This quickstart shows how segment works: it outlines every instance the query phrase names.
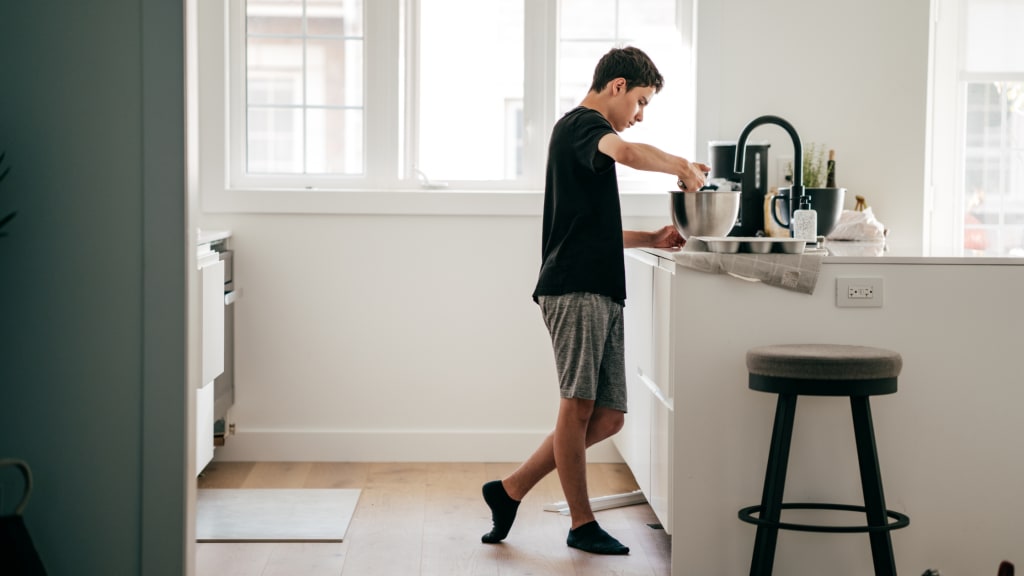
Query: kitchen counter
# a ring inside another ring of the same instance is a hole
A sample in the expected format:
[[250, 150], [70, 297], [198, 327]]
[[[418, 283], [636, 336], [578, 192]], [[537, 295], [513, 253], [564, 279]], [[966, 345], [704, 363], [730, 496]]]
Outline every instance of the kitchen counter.
[[[959, 265], [1003, 265], [1020, 266], [1024, 265], [1024, 257], [987, 257], [944, 255], [922, 255], [892, 250], [883, 243], [868, 242], [826, 241], [823, 246], [824, 254], [822, 263], [867, 264], [925, 264], [934, 265], [938, 264]], [[674, 260], [679, 251], [643, 248], [644, 251], [660, 257]]]
[[[627, 324], [627, 355], [651, 357], [653, 353], [635, 349], [660, 338], [667, 351], [664, 389], [668, 421], [663, 427], [669, 439], [666, 470], [646, 463], [639, 475], [668, 475], [648, 481], [653, 488], [668, 481], [673, 575], [728, 576], [748, 572], [755, 528], [738, 520], [736, 511], [760, 499], [776, 397], [748, 389], [745, 350], [758, 345], [810, 342], [871, 345], [899, 351], [905, 360], [897, 394], [871, 399], [887, 507], [910, 515], [911, 526], [892, 533], [898, 570], [905, 574], [919, 574], [932, 567], [950, 575], [993, 573], [1002, 559], [1020, 562], [1024, 505], [1019, 488], [1024, 485], [1024, 388], [1018, 363], [1024, 326], [1024, 258], [941, 258], [913, 256], [824, 256], [814, 294], [804, 294], [676, 265], [674, 253], [661, 250], [627, 250], [627, 256], [655, 261], [654, 317], [669, 325], [630, 348], [630, 328]], [[806, 396], [798, 405], [785, 500], [862, 504], [848, 401]], [[873, 572], [867, 535], [824, 534], [781, 531], [775, 573], [793, 576], [864, 574]], [[840, 308], [835, 305], [837, 278], [882, 279], [882, 308]], [[848, 513], [787, 511], [783, 517], [795, 522], [853, 524], [863, 520]], [[642, 305], [646, 287], [636, 289], [627, 258], [628, 308]], [[664, 273], [667, 293], [657, 297], [658, 275]]]
[[205, 244], [211, 244], [218, 241], [229, 239], [232, 233], [228, 230], [213, 230], [197, 229], [197, 245], [201, 246]]

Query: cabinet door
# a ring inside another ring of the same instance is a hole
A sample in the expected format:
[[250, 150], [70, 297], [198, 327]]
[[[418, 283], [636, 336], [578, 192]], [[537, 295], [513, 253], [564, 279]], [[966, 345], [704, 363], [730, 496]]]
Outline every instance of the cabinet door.
[[212, 459], [214, 451], [214, 383], [209, 381], [206, 385], [196, 391], [196, 474], [199, 475], [205, 467]]
[[674, 412], [673, 362], [672, 345], [672, 296], [675, 262], [665, 259], [660, 259], [653, 271], [653, 307], [651, 352], [652, 374], [651, 379], [652, 404], [649, 430], [651, 449], [651, 492], [648, 496], [649, 503], [668, 534], [672, 534], [671, 504], [672, 470], [672, 427]]
[[651, 353], [650, 377], [655, 383], [662, 397], [667, 400], [670, 407], [674, 395], [671, 376], [672, 358], [671, 332], [672, 320], [672, 301], [671, 296], [676, 263], [663, 259], [659, 259], [659, 263], [653, 270], [653, 291]]
[[200, 301], [202, 325], [201, 332], [201, 377], [200, 386], [205, 386], [224, 371], [224, 263], [218, 260], [205, 262], [200, 265], [201, 289], [201, 297]]
[[629, 407], [623, 428], [612, 440], [630, 469], [645, 496], [650, 492], [650, 393], [642, 379], [643, 366], [650, 366], [652, 292], [653, 282], [653, 269], [657, 262], [656, 258], [646, 253], [631, 250], [626, 253], [627, 298], [624, 316], [626, 378]]
[[651, 458], [651, 489], [647, 497], [649, 503], [667, 533], [672, 534], [671, 502], [672, 498], [672, 439], [671, 435], [673, 411], [667, 402], [656, 396], [651, 396], [650, 430]]

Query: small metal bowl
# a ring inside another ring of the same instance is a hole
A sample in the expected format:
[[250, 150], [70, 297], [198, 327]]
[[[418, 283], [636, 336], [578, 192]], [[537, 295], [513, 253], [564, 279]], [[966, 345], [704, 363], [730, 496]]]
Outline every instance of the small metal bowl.
[[802, 239], [775, 239], [774, 245], [777, 245], [782, 253], [793, 254], [800, 254], [804, 253], [806, 246], [806, 242]]
[[728, 253], [730, 254], [739, 252], [741, 244], [741, 240], [725, 237], [699, 237], [698, 239], [702, 241], [706, 245], [709, 252], [718, 253]]
[[768, 238], [750, 238], [744, 240], [743, 245], [744, 251], [757, 254], [767, 254], [771, 252], [773, 247], [772, 239]]

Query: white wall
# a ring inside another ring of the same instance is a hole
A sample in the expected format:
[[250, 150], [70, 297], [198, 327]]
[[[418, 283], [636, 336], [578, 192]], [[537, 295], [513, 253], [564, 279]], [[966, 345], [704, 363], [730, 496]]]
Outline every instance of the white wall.
[[[549, 340], [538, 309], [530, 297], [536, 279], [540, 250], [540, 218], [305, 215], [237, 215], [209, 217], [206, 224], [232, 229], [237, 287], [243, 291], [236, 310], [236, 404], [231, 413], [239, 433], [214, 455], [222, 459], [451, 460], [517, 460], [525, 457], [552, 427], [557, 406], [557, 386]], [[612, 447], [593, 454], [598, 459], [618, 458]]]
[[[237, 309], [237, 402], [232, 414], [239, 433], [214, 455], [219, 459], [450, 460], [521, 460], [552, 425], [556, 406], [553, 360], [538, 310], [529, 298], [539, 265], [540, 197], [534, 216], [370, 216], [207, 213], [202, 226], [232, 229], [238, 282], [244, 292]], [[705, 159], [707, 140], [734, 139], [748, 120], [765, 113], [789, 118], [807, 142], [821, 142], [838, 149], [840, 182], [851, 194], [864, 194], [903, 251], [920, 250], [924, 163], [925, 80], [927, 76], [928, 0], [850, 2], [719, 0], [699, 5], [697, 159]], [[791, 152], [781, 130], [763, 127], [753, 137], [774, 141], [771, 154]], [[667, 200], [665, 217], [629, 221], [626, 226], [645, 228], [668, 223]], [[591, 459], [617, 459], [613, 447], [592, 453]]]
[[[708, 0], [698, 5], [698, 73], [697, 126], [698, 154], [706, 154], [707, 140], [736, 140], [746, 123], [763, 114], [779, 115], [793, 124], [806, 148], [811, 141], [837, 150], [837, 185], [847, 188], [847, 208], [853, 208], [855, 195], [863, 195], [879, 219], [887, 226], [889, 243], [902, 253], [921, 253], [925, 170], [926, 103], [928, 70], [929, 0], [867, 0], [860, 2], [833, 0]], [[788, 136], [779, 127], [767, 126], [754, 130], [752, 140], [770, 140], [769, 158], [794, 155]]]

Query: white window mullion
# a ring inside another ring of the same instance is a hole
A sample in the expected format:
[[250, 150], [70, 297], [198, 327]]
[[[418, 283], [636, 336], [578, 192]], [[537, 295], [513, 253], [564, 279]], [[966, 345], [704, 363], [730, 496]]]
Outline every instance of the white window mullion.
[[394, 15], [400, 13], [400, 0], [375, 0], [363, 3], [366, 28], [364, 54], [364, 130], [366, 175], [368, 182], [377, 187], [394, 188], [398, 183], [399, 166], [400, 130], [399, 118], [400, 106], [400, 87], [399, 70], [402, 21]]
[[547, 147], [550, 131], [556, 121], [557, 105], [558, 0], [541, 0], [525, 2], [525, 35], [524, 52], [526, 75], [524, 89], [524, 130], [525, 134], [524, 157], [524, 178], [528, 186], [543, 190], [547, 157]]
[[227, 155], [229, 165], [228, 180], [225, 185], [229, 187], [243, 181], [246, 167], [247, 145], [245, 127], [247, 123], [246, 74], [246, 33], [245, 0], [231, 0], [228, 9], [228, 27], [232, 30], [228, 35], [229, 48], [228, 52], [229, 88], [227, 97], [228, 135], [230, 151]]
[[304, 1], [302, 4], [302, 46], [301, 54], [302, 62], [301, 85], [301, 126], [300, 128], [301, 140], [299, 148], [301, 150], [302, 162], [302, 174], [308, 174], [310, 163], [308, 145], [309, 140], [308, 127], [309, 127], [308, 110], [309, 68], [308, 55], [308, 36], [307, 5]]
[[404, 7], [404, 68], [403, 72], [405, 100], [402, 111], [404, 115], [403, 130], [402, 154], [401, 179], [414, 180], [418, 177], [417, 170], [419, 163], [418, 151], [419, 133], [419, 70], [420, 66], [419, 55], [420, 8], [418, 0], [405, 0]]

